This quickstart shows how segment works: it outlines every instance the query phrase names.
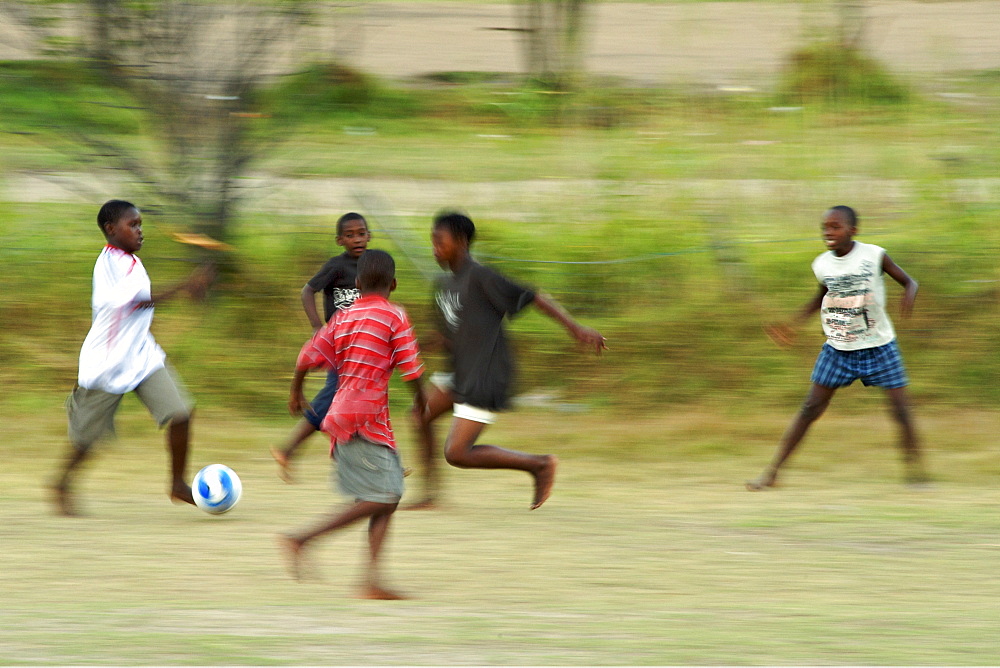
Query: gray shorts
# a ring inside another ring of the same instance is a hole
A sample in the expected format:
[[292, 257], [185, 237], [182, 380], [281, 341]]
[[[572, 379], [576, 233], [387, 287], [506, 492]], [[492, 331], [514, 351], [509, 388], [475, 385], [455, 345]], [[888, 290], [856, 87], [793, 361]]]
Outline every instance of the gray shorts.
[[[85, 451], [101, 438], [115, 433], [114, 417], [123, 395], [76, 386], [66, 401], [69, 440], [78, 450]], [[186, 419], [190, 416], [194, 406], [192, 399], [176, 373], [167, 366], [152, 373], [134, 390], [160, 427], [175, 419]]]
[[404, 492], [403, 470], [398, 452], [386, 446], [373, 443], [356, 436], [346, 443], [337, 445], [334, 451], [336, 462], [337, 487], [341, 493], [356, 500], [390, 504], [398, 503]]

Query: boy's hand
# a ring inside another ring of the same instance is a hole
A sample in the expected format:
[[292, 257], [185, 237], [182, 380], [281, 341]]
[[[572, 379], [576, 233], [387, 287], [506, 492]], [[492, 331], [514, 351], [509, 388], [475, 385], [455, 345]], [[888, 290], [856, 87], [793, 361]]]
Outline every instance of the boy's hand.
[[293, 389], [289, 397], [289, 411], [292, 416], [301, 416], [307, 411], [312, 412], [312, 408], [301, 389], [297, 391]]
[[783, 323], [763, 324], [763, 329], [772, 342], [780, 347], [785, 348], [792, 346], [796, 339], [797, 333], [790, 325]]
[[915, 295], [905, 294], [901, 302], [901, 318], [906, 319], [912, 315], [915, 299]]
[[593, 328], [583, 326], [579, 326], [573, 329], [573, 336], [578, 342], [585, 345], [590, 348], [593, 348], [596, 354], [600, 355], [603, 350], [607, 350], [606, 338]]
[[418, 420], [422, 420], [422, 416], [425, 414], [427, 406], [426, 395], [422, 391], [415, 394], [412, 409], [412, 413]]
[[184, 289], [188, 292], [192, 299], [199, 301], [205, 298], [208, 289], [214, 281], [217, 275], [216, 267], [210, 263], [199, 267], [190, 275], [184, 285]]

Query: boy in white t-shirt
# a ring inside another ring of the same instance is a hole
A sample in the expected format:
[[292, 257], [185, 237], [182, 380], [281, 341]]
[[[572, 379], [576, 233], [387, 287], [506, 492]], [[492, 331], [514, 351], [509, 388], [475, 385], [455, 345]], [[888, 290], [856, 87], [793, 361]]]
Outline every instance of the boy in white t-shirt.
[[[815, 259], [811, 266], [820, 285], [816, 296], [803, 307], [793, 324], [800, 324], [819, 310], [827, 341], [818, 357], [811, 377], [812, 387], [800, 411], [785, 434], [771, 463], [758, 478], [745, 484], [751, 492], [774, 486], [778, 471], [798, 445], [813, 422], [823, 414], [836, 390], [860, 379], [865, 386], [878, 386], [885, 389], [892, 405], [892, 414], [900, 427], [902, 449], [907, 483], [921, 484], [927, 481], [905, 389], [908, 381], [896, 340], [895, 331], [885, 309], [885, 291], [883, 274], [887, 274], [903, 287], [902, 313], [904, 317], [910, 314], [918, 288], [917, 282], [898, 266], [881, 247], [853, 240], [858, 221], [855, 211], [848, 206], [836, 206], [825, 212], [822, 227], [824, 242], [829, 250]], [[778, 324], [767, 327], [772, 340], [789, 346], [794, 340], [794, 331], [790, 325]]]
[[53, 488], [58, 512], [67, 515], [76, 515], [70, 487], [74, 474], [87, 457], [94, 443], [107, 434], [114, 434], [114, 416], [123, 395], [134, 390], [161, 427], [169, 424], [167, 440], [171, 456], [171, 484], [169, 494], [172, 500], [193, 504], [191, 490], [185, 479], [189, 440], [189, 426], [193, 404], [180, 379], [167, 367], [165, 355], [150, 332], [154, 306], [184, 290], [196, 299], [203, 296], [211, 280], [211, 270], [197, 269], [185, 282], [156, 295], [152, 295], [150, 280], [141, 261], [136, 255], [143, 243], [141, 214], [132, 203], [112, 199], [103, 205], [98, 215], [98, 224], [107, 241], [94, 267], [92, 302], [92, 325], [81, 349], [77, 384], [66, 403], [69, 422], [70, 452]]

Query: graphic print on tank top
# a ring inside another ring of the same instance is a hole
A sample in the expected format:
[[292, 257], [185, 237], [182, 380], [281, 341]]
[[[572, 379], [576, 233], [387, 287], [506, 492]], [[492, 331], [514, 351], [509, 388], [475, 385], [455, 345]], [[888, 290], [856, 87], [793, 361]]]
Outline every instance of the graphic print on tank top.
[[878, 269], [872, 261], [865, 260], [860, 263], [859, 272], [828, 277], [826, 281], [827, 292], [822, 301], [822, 316], [830, 337], [845, 343], [853, 342], [866, 337], [868, 331], [879, 327], [873, 312], [877, 311], [872, 279], [877, 276]]

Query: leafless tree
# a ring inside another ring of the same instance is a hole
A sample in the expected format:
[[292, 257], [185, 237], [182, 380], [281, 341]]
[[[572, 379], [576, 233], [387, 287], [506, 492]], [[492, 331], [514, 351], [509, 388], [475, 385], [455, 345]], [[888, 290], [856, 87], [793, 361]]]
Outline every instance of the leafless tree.
[[[303, 2], [259, 2], [234, 0], [223, 3], [199, 0], [88, 0], [79, 7], [84, 10], [81, 49], [120, 97], [96, 102], [110, 107], [131, 106], [142, 117], [149, 142], [59, 127], [63, 151], [89, 169], [116, 169], [170, 214], [197, 231], [225, 241], [242, 192], [239, 183], [254, 160], [270, 145], [258, 128], [265, 119], [257, 105], [259, 87], [293, 66], [296, 58], [287, 50], [295, 44], [294, 34], [307, 22], [309, 6]], [[45, 3], [7, 3], [24, 22], [46, 10]]]
[[526, 67], [529, 74], [551, 83], [555, 88], [570, 89], [574, 87], [582, 70], [582, 42], [585, 29], [587, 0], [517, 0], [516, 4], [522, 33]]

